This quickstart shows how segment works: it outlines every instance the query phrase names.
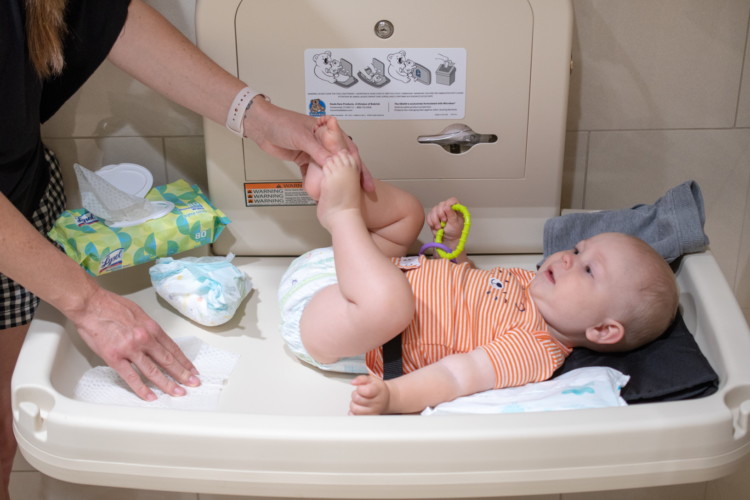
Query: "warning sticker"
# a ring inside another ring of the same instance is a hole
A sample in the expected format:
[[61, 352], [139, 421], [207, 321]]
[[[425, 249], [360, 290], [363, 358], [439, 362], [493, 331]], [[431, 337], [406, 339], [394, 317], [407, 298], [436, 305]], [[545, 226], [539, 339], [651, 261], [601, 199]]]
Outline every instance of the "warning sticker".
[[244, 187], [246, 199], [246, 206], [250, 207], [269, 206], [294, 206], [315, 205], [315, 201], [309, 197], [303, 188], [301, 182], [266, 182], [264, 183], [245, 183]]
[[311, 116], [329, 115], [356, 120], [411, 119], [459, 119], [465, 116], [467, 51], [462, 48], [414, 48], [394, 49], [372, 48], [311, 48], [305, 50], [305, 106]]

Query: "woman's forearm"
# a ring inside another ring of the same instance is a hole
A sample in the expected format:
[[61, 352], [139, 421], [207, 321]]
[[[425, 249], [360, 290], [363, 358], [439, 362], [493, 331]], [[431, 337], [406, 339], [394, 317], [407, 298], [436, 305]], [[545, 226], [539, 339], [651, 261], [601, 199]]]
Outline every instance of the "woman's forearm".
[[154, 9], [140, 0], [132, 0], [126, 22], [109, 55], [109, 61], [135, 78], [169, 99], [220, 124], [224, 124], [232, 101], [245, 84], [215, 63]]
[[60, 251], [35, 229], [4, 195], [0, 194], [0, 267], [0, 271], [67, 315], [73, 314], [84, 306], [97, 287], [95, 283], [82, 268]]

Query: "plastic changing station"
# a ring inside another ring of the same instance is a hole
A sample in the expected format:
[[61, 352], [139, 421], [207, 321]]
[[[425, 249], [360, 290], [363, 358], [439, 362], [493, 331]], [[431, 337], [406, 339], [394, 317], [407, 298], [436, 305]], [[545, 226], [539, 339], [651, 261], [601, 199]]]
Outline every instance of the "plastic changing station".
[[[185, 411], [92, 404], [73, 399], [74, 387], [86, 370], [104, 363], [87, 348], [64, 317], [44, 304], [30, 327], [12, 383], [15, 430], [20, 449], [31, 465], [46, 474], [69, 482], [163, 490], [262, 496], [330, 498], [413, 498], [490, 497], [632, 488], [712, 480], [733, 472], [750, 449], [750, 332], [731, 290], [710, 251], [684, 257], [677, 272], [682, 316], [721, 380], [717, 393], [700, 399], [597, 409], [497, 415], [347, 417], [351, 376], [321, 372], [302, 364], [286, 350], [278, 332], [277, 283], [293, 256], [328, 243], [315, 218], [315, 207], [292, 202], [299, 173], [295, 166], [273, 159], [218, 125], [206, 122], [205, 131], [210, 197], [233, 221], [213, 248], [215, 254], [237, 253], [234, 262], [253, 279], [254, 289], [241, 311], [227, 324], [206, 329], [184, 318], [155, 296], [144, 265], [100, 277], [104, 285], [140, 304], [172, 337], [192, 336], [241, 356], [214, 411]], [[199, 0], [197, 17], [199, 45], [225, 68], [269, 94], [277, 105], [303, 111], [336, 108], [374, 174], [414, 192], [427, 207], [454, 194], [472, 210], [472, 233], [467, 244], [479, 266], [503, 265], [533, 268], [540, 258], [543, 220], [559, 214], [572, 17], [569, 0], [473, 0], [462, 3], [461, 18], [447, 0], [415, 0], [408, 10], [397, 0], [351, 2], [347, 0]], [[395, 72], [379, 88], [359, 79], [345, 87], [316, 76], [313, 56], [326, 52], [360, 70], [378, 59], [388, 73], [388, 56], [402, 52], [415, 61], [409, 82], [399, 81]], [[496, 134], [496, 141], [444, 148], [439, 134], [459, 122], [482, 134]], [[275, 183], [281, 191], [267, 198], [248, 196]], [[358, 115], [357, 103], [368, 103], [367, 116]], [[397, 109], [414, 116], [382, 116]], [[258, 20], [283, 19], [283, 26]], [[434, 60], [424, 47], [434, 47]]]

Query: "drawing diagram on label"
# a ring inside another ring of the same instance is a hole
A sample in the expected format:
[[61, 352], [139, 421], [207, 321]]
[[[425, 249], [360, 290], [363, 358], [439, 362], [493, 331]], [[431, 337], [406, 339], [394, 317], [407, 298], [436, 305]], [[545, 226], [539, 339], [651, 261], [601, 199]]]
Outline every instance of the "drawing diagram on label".
[[372, 64], [364, 68], [358, 72], [358, 76], [366, 83], [374, 87], [378, 88], [382, 87], [390, 82], [390, 79], [385, 74], [385, 64], [377, 58], [372, 58]]
[[314, 70], [315, 76], [325, 81], [347, 88], [359, 82], [353, 75], [353, 66], [347, 59], [334, 59], [330, 50], [313, 55], [313, 61], [315, 65]]
[[431, 82], [431, 74], [428, 68], [406, 57], [406, 50], [400, 50], [396, 52], [388, 54], [387, 58], [389, 63], [388, 70], [388, 74], [393, 78], [404, 83], [409, 83], [413, 81], [417, 81], [428, 86]]

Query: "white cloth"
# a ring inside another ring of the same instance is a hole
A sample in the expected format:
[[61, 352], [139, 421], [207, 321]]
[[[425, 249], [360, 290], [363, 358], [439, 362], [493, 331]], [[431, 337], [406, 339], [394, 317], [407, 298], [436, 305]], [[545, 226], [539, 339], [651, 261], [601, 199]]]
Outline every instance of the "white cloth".
[[240, 355], [214, 347], [195, 337], [183, 337], [173, 339], [200, 372], [201, 385], [197, 387], [184, 386], [187, 392], [186, 396], [174, 397], [167, 395], [148, 382], [149, 387], [158, 397], [153, 403], [142, 400], [131, 390], [113, 369], [107, 366], [94, 367], [85, 372], [77, 384], [74, 393], [75, 399], [93, 403], [151, 408], [213, 411], [218, 408], [220, 394]]
[[522, 386], [487, 391], [456, 399], [424, 410], [421, 415], [437, 415], [478, 413], [485, 414], [528, 412], [607, 407], [628, 405], [620, 396], [620, 390], [628, 381], [630, 377], [608, 367], [587, 367], [573, 370], [558, 377], [542, 382], [529, 384]]

